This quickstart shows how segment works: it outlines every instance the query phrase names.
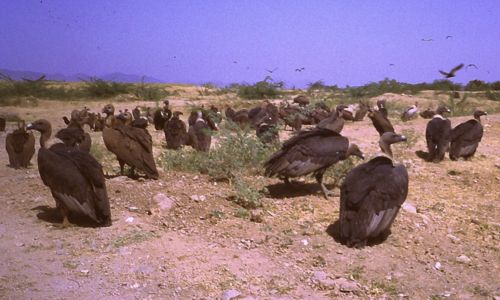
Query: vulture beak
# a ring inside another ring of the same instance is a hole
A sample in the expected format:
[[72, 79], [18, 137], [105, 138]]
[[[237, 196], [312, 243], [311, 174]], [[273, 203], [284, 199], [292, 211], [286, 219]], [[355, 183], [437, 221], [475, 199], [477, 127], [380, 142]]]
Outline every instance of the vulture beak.
[[402, 134], [400, 138], [401, 140], [402, 141], [407, 141], [407, 137], [403, 135]]
[[34, 124], [30, 123], [28, 125], [27, 123], [26, 129], [30, 130], [34, 129], [33, 125]]

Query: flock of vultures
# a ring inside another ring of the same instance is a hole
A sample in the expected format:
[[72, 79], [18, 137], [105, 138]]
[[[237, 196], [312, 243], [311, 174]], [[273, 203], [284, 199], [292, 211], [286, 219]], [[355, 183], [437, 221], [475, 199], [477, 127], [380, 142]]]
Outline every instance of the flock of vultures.
[[[264, 163], [266, 176], [278, 176], [290, 185], [289, 179], [313, 173], [325, 197], [332, 195], [323, 182], [323, 175], [327, 168], [352, 155], [364, 159], [361, 149], [341, 133], [346, 121], [360, 121], [367, 115], [380, 136], [380, 154], [366, 163], [360, 164], [349, 171], [341, 187], [340, 204], [340, 236], [348, 247], [363, 247], [372, 240], [385, 239], [400, 208], [407, 196], [409, 179], [406, 167], [393, 161], [392, 144], [406, 141], [406, 137], [396, 133], [388, 117], [385, 101], [378, 101], [375, 108], [363, 103], [352, 105], [338, 105], [333, 111], [323, 101], [310, 106], [307, 96], [297, 96], [291, 104], [285, 101], [278, 105], [265, 101], [251, 109], [235, 110], [228, 106], [225, 110], [225, 122], [232, 122], [242, 127], [253, 128], [263, 143], [279, 142], [278, 127], [283, 124], [296, 132]], [[27, 168], [35, 151], [35, 138], [31, 130], [39, 131], [38, 169], [43, 183], [49, 187], [63, 218], [62, 226], [69, 225], [68, 216], [73, 215], [83, 216], [98, 226], [110, 226], [112, 222], [105, 178], [101, 164], [90, 154], [91, 137], [84, 129], [85, 123], [94, 131], [101, 131], [105, 147], [116, 156], [120, 166], [120, 174], [124, 175], [124, 165], [130, 166], [132, 177], [138, 170], [149, 179], [158, 179], [159, 175], [154, 159], [152, 138], [147, 129], [149, 124], [154, 125], [154, 130], [164, 130], [167, 148], [177, 150], [188, 145], [199, 151], [210, 151], [212, 133], [223, 119], [218, 109], [212, 106], [208, 109], [200, 107], [191, 112], [186, 123], [180, 118], [182, 112], [170, 110], [168, 101], [164, 101], [164, 106], [155, 110], [149, 109], [141, 111], [137, 106], [131, 113], [127, 110], [116, 113], [113, 104], [106, 105], [99, 114], [86, 109], [73, 111], [70, 118], [63, 117], [67, 127], [58, 131], [55, 137], [62, 141], [47, 147], [47, 141], [51, 138], [52, 128], [48, 120], [38, 120], [18, 128], [6, 136], [6, 147], [11, 168]], [[453, 128], [445, 115], [450, 111], [441, 105], [434, 111], [428, 109], [420, 112], [421, 117], [430, 119], [425, 132], [428, 151], [416, 154], [431, 162], [439, 163], [448, 151], [451, 160], [468, 159], [474, 155], [483, 134], [480, 117], [487, 113], [476, 110], [472, 119]], [[420, 111], [416, 103], [405, 110], [400, 118], [407, 120], [417, 117]], [[5, 130], [5, 119], [0, 121], [0, 130]], [[302, 125], [314, 125], [303, 130]]]

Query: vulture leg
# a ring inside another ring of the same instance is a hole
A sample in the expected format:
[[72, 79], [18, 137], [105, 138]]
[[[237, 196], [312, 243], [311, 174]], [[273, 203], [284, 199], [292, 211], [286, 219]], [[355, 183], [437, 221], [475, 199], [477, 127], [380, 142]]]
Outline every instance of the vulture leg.
[[124, 174], [124, 168], [125, 162], [117, 158], [120, 166], [120, 175], [123, 176]]
[[329, 196], [334, 196], [333, 192], [327, 189], [323, 182], [323, 175], [325, 171], [326, 170], [319, 170], [315, 175], [315, 177], [318, 183], [319, 183], [323, 193], [326, 199], [328, 199]]
[[281, 179], [283, 180], [286, 185], [291, 185], [291, 183], [288, 177], [282, 177]]

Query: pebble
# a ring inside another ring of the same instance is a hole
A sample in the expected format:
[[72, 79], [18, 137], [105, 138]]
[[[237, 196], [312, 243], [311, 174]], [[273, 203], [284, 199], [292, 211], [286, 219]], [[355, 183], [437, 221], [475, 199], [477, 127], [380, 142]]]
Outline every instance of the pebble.
[[436, 270], [440, 270], [442, 266], [440, 262], [436, 262], [434, 265], [434, 267]]
[[447, 234], [447, 237], [454, 243], [458, 243], [460, 240], [461, 239], [451, 234]]
[[25, 244], [21, 242], [17, 242], [14, 244], [18, 247], [23, 247]]
[[229, 289], [231, 290], [227, 290], [221, 295], [220, 300], [229, 300], [234, 299], [240, 296], [241, 294], [242, 293], [237, 290], [233, 289]]
[[457, 262], [464, 263], [470, 263], [471, 261], [471, 259], [465, 255], [461, 255], [457, 257], [456, 260]]
[[169, 210], [173, 207], [174, 201], [173, 199], [169, 197], [162, 193], [158, 193], [153, 197], [153, 201], [160, 207], [160, 210], [165, 211]]
[[407, 211], [407, 212], [416, 214], [417, 212], [417, 210], [415, 206], [408, 202], [406, 202], [401, 206], [403, 209], [403, 210]]
[[308, 240], [306, 239], [305, 239], [301, 240], [301, 241], [304, 246], [308, 246], [309, 244]]
[[341, 292], [348, 293], [357, 291], [360, 289], [360, 285], [356, 281], [352, 281], [345, 278], [338, 278], [334, 280], [334, 283], [338, 288]]
[[125, 222], [130, 223], [131, 223], [135, 220], [134, 219], [133, 217], [130, 217], [126, 218]]
[[192, 198], [190, 199], [196, 202], [202, 202], [206, 200], [206, 197], [203, 195], [193, 195], [189, 198]]

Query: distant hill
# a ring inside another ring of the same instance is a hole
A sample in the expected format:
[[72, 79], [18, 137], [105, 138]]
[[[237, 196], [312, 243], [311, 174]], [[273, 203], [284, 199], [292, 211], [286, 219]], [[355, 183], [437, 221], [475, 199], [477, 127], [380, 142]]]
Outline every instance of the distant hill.
[[118, 72], [101, 75], [93, 76], [83, 73], [79, 73], [71, 75], [67, 75], [58, 73], [46, 73], [30, 71], [24, 71], [5, 69], [0, 69], [0, 73], [6, 75], [15, 80], [30, 79], [32, 80], [40, 78], [42, 75], [46, 75], [46, 80], [64, 81], [69, 82], [86, 81], [93, 77], [109, 81], [124, 82], [130, 83], [141, 82], [142, 78], [144, 77], [144, 83], [161, 83], [166, 81], [149, 76], [143, 76], [134, 74], [127, 74]]

